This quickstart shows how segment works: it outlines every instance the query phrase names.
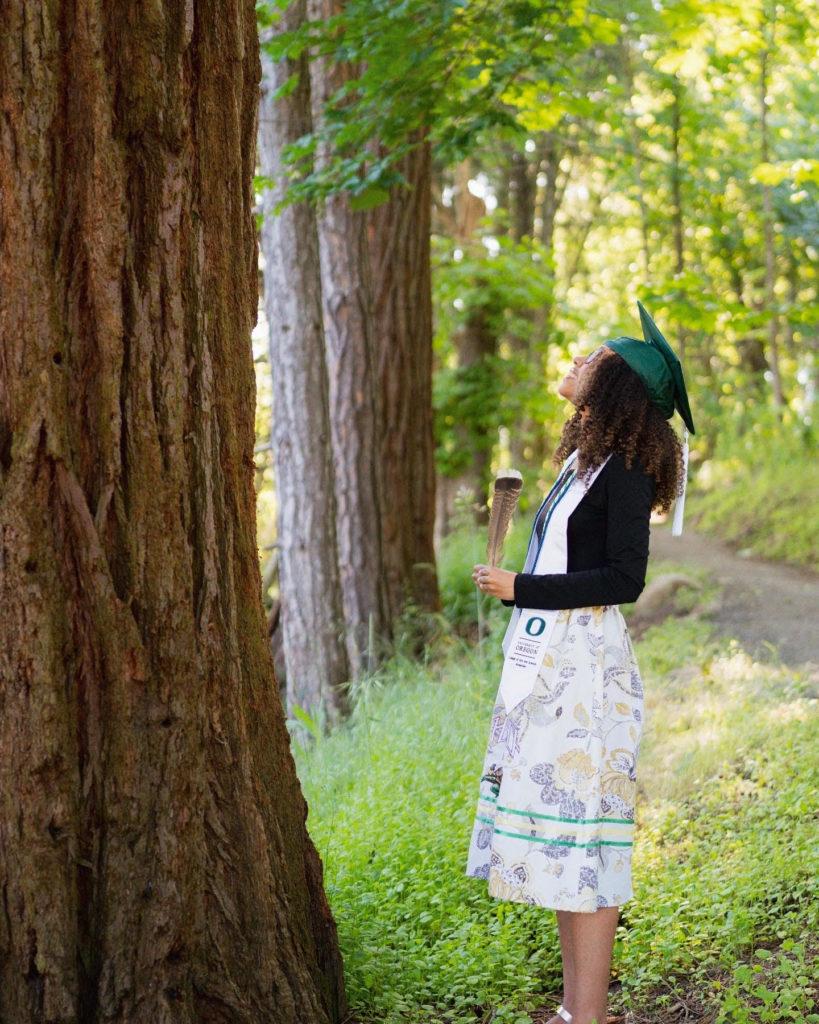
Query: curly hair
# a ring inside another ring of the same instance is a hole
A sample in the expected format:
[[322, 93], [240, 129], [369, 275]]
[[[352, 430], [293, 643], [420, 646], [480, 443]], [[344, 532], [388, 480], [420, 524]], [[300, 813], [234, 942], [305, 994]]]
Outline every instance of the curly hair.
[[573, 449], [578, 448], [577, 475], [582, 479], [612, 453], [622, 453], [629, 469], [636, 458], [655, 483], [654, 511], [667, 512], [682, 488], [684, 467], [682, 442], [660, 410], [649, 398], [645, 385], [628, 364], [613, 350], [609, 349], [613, 356], [594, 360], [585, 370], [574, 397], [577, 411], [564, 425], [553, 460], [558, 468]]

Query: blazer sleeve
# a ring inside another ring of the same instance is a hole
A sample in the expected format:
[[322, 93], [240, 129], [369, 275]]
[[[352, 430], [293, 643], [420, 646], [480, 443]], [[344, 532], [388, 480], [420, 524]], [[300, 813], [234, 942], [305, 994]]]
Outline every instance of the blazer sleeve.
[[521, 608], [558, 609], [621, 604], [635, 601], [644, 588], [649, 552], [649, 521], [655, 493], [654, 479], [635, 461], [628, 470], [622, 455], [615, 453], [612, 457], [606, 483], [607, 499], [606, 537], [604, 563], [603, 567], [558, 574], [518, 573], [514, 579], [514, 602], [504, 602]]

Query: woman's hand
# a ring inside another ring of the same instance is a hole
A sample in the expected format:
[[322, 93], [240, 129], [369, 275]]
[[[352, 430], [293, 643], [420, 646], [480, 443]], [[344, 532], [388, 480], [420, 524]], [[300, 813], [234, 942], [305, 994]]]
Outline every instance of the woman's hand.
[[482, 592], [499, 599], [514, 600], [514, 579], [518, 573], [482, 564], [476, 564], [473, 569], [472, 578]]

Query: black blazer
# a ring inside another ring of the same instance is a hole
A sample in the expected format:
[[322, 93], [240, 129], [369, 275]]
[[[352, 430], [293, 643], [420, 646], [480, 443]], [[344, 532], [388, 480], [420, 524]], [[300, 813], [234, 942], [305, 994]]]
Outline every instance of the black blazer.
[[644, 469], [637, 456], [628, 470], [622, 453], [613, 453], [569, 518], [567, 529], [567, 572], [555, 574], [518, 573], [514, 579], [514, 600], [502, 600], [503, 605], [537, 609], [562, 609], [592, 606], [616, 605], [635, 601], [644, 588], [649, 551], [649, 521], [656, 490], [654, 480]]

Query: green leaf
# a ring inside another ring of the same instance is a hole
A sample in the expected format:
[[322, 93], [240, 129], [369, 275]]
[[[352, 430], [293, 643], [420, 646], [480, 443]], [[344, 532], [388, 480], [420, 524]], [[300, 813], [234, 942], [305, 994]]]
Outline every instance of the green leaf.
[[358, 194], [351, 195], [349, 200], [351, 208], [357, 211], [370, 209], [379, 205], [389, 199], [389, 191], [385, 189], [374, 186], [366, 189], [362, 192]]

